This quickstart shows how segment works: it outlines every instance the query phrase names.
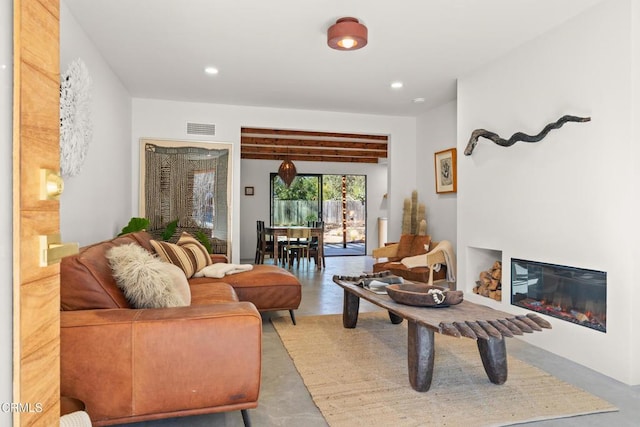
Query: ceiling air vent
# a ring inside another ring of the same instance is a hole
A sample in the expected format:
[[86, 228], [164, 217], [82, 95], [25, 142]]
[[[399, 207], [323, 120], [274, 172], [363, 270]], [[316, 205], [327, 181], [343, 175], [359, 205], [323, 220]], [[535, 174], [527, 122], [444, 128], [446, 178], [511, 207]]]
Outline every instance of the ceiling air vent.
[[188, 122], [187, 125], [187, 134], [198, 135], [202, 135], [215, 136], [215, 124], [192, 123]]

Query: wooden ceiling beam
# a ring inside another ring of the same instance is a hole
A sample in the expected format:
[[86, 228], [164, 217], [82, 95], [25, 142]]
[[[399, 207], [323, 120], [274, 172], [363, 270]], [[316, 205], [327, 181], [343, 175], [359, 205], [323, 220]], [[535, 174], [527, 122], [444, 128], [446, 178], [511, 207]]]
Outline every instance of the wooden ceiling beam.
[[303, 131], [294, 130], [272, 129], [249, 128], [241, 128], [241, 134], [275, 135], [302, 136], [321, 137], [328, 138], [326, 137], [339, 138], [362, 139], [381, 141], [388, 141], [388, 136], [384, 135], [355, 134], [347, 133], [335, 133], [325, 132]]
[[[328, 162], [340, 162], [363, 163], [377, 163], [379, 162], [378, 158], [372, 157], [361, 157], [339, 156], [329, 156], [303, 155], [298, 154], [294, 155], [287, 155], [287, 158], [293, 161], [305, 161]], [[272, 160], [283, 161], [283, 156], [279, 154], [251, 153], [246, 154], [242, 153], [240, 158], [245, 159]]]
[[326, 162], [378, 163], [379, 159], [388, 157], [388, 135], [376, 135], [345, 133], [337, 133], [276, 129], [242, 128], [241, 133], [241, 159], [281, 160], [286, 157], [292, 160]]
[[336, 141], [318, 140], [307, 140], [293, 139], [273, 138], [255, 137], [241, 136], [241, 145], [260, 145], [283, 146], [287, 146], [291, 147], [296, 146], [304, 147], [339, 148], [363, 149], [380, 150], [387, 150], [387, 143], [380, 143]]
[[307, 155], [330, 156], [368, 157], [375, 158], [387, 158], [387, 151], [359, 150], [341, 149], [307, 148], [285, 147], [253, 146], [241, 146], [241, 154], [248, 154], [252, 153], [259, 154], [279, 154], [281, 157], [287, 155]]

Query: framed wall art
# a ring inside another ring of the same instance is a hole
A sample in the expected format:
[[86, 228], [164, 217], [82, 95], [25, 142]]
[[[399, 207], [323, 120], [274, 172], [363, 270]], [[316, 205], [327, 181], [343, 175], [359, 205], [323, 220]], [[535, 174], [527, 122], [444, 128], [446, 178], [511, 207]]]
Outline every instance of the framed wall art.
[[244, 188], [244, 192], [246, 196], [253, 196], [254, 194], [254, 187], [252, 186], [245, 186]]
[[436, 193], [457, 193], [457, 152], [456, 147], [442, 151], [436, 152], [434, 156], [435, 166], [435, 177]]
[[155, 231], [164, 229], [169, 222], [178, 219], [178, 226], [174, 238], [184, 231], [194, 235], [202, 233], [209, 239], [214, 253], [221, 253], [231, 257], [231, 227], [232, 145], [223, 143], [141, 139], [140, 174], [140, 215], [150, 220], [149, 232], [154, 235]]

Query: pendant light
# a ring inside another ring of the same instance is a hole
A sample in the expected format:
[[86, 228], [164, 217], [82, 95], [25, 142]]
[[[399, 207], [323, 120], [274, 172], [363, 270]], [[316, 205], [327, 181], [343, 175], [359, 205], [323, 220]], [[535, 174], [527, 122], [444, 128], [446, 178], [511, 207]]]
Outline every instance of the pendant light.
[[282, 179], [285, 184], [287, 188], [289, 188], [297, 174], [296, 168], [293, 162], [287, 158], [282, 163], [279, 168], [278, 172], [278, 176]]

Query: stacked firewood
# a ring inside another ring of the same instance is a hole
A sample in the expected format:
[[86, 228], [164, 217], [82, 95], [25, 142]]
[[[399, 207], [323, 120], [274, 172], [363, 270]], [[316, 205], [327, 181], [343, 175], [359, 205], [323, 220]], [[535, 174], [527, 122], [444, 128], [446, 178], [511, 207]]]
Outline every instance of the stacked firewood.
[[480, 272], [478, 281], [476, 281], [476, 285], [473, 289], [474, 293], [500, 301], [502, 297], [501, 283], [502, 269], [502, 263], [499, 261], [495, 261], [490, 269], [485, 271]]

